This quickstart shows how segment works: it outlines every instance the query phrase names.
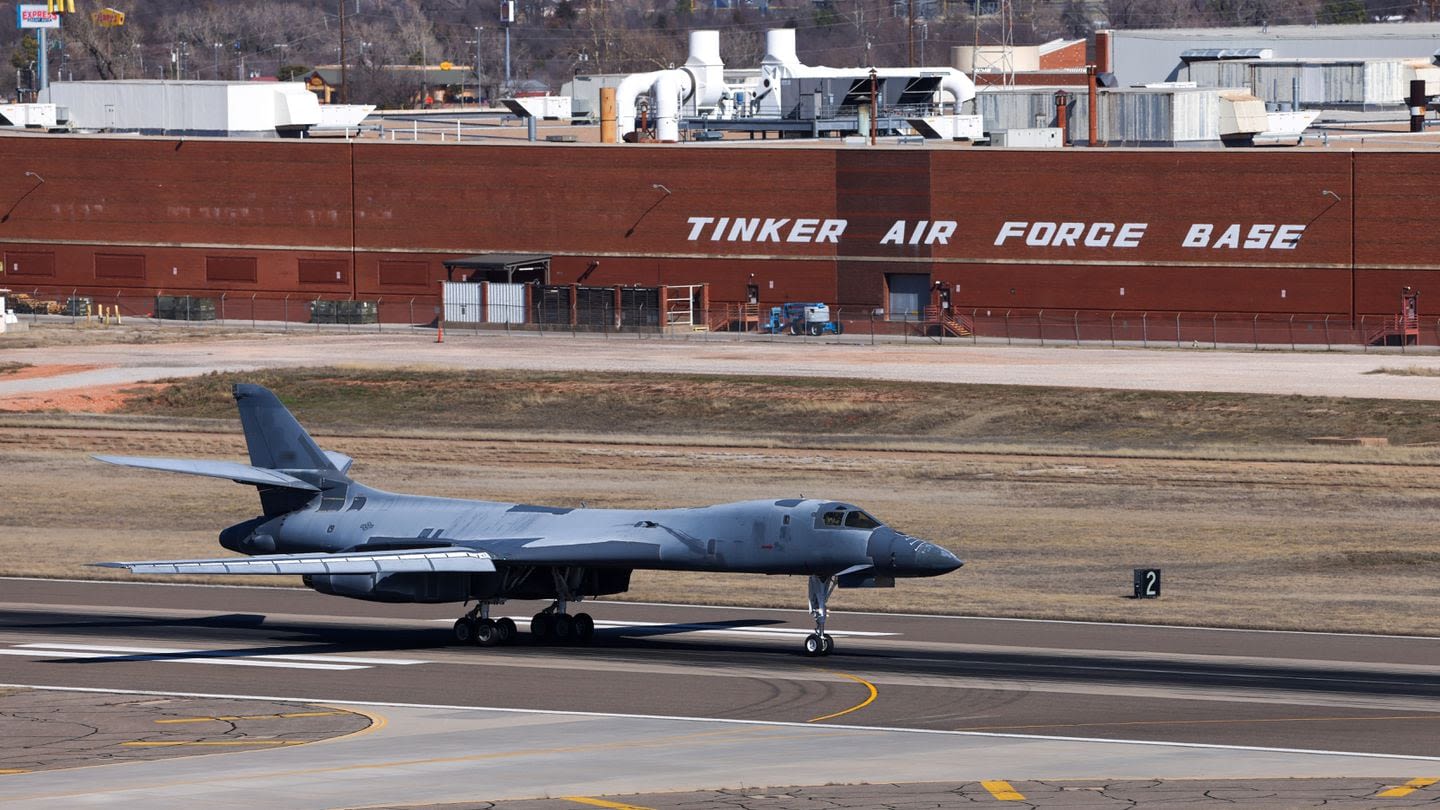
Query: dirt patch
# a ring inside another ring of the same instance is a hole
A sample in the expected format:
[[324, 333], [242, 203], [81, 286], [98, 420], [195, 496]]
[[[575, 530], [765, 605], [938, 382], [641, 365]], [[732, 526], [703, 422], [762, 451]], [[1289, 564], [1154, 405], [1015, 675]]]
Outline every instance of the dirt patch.
[[545, 437], [559, 430], [600, 435], [619, 431], [635, 435], [771, 437], [779, 442], [813, 436], [905, 442], [935, 440], [983, 443], [1074, 446], [1094, 450], [1236, 446], [1304, 445], [1316, 435], [1385, 436], [1393, 445], [1440, 443], [1440, 402], [1287, 396], [917, 383], [846, 379], [700, 376], [608, 373], [330, 369], [321, 368], [206, 375], [182, 380], [126, 403], [124, 413], [174, 417], [235, 418], [231, 388], [236, 381], [255, 382], [271, 388], [309, 425], [351, 431], [369, 426], [393, 425], [401, 413], [406, 426], [422, 429], [456, 428], [530, 431]]
[[0, 373], [7, 381], [46, 378], [93, 370], [101, 367], [96, 365], [74, 364], [39, 365], [17, 364], [0, 364]]
[[[56, 412], [104, 414], [122, 410], [135, 398], [148, 395], [152, 390], [164, 386], [160, 384], [143, 384], [128, 383], [109, 386], [96, 386], [87, 388], [16, 394], [0, 398], [0, 412]], [[77, 371], [85, 367], [75, 367]]]

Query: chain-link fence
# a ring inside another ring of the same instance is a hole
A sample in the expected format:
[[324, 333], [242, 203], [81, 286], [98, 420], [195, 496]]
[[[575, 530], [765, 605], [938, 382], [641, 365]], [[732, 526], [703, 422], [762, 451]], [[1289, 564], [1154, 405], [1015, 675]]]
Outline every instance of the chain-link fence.
[[19, 318], [120, 323], [146, 322], [160, 327], [213, 326], [288, 331], [329, 329], [356, 332], [443, 325], [453, 333], [503, 331], [703, 338], [707, 335], [759, 336], [773, 340], [809, 339], [989, 344], [1056, 344], [1188, 348], [1249, 347], [1327, 349], [1411, 348], [1440, 346], [1440, 318], [1373, 315], [1237, 313], [995, 309], [931, 307], [894, 319], [881, 307], [831, 306], [826, 320], [807, 320], [792, 307], [737, 303], [712, 303], [706, 308], [687, 298], [662, 299], [650, 288], [618, 288], [587, 296], [585, 288], [549, 288], [516, 301], [492, 300], [460, 317], [447, 313], [435, 296], [387, 296], [365, 299], [290, 294], [120, 291], [33, 289], [13, 289], [8, 302]]

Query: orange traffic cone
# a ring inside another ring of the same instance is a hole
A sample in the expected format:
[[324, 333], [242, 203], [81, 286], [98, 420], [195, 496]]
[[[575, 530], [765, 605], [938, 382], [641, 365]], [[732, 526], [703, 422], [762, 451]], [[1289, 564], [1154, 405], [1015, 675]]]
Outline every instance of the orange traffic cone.
[[437, 336], [435, 341], [438, 345], [438, 343], [444, 343], [443, 321], [437, 324]]

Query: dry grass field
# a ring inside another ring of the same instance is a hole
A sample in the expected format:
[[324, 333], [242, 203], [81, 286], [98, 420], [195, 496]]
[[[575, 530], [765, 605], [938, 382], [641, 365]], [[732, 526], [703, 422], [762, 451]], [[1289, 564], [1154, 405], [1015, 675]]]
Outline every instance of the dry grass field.
[[[247, 377], [274, 387], [325, 446], [356, 457], [355, 476], [370, 485], [406, 492], [595, 507], [679, 506], [757, 497], [822, 496], [858, 502], [898, 528], [946, 544], [967, 560], [967, 568], [943, 578], [902, 582], [894, 590], [840, 591], [833, 606], [850, 609], [1440, 635], [1440, 449], [1440, 408], [1435, 403], [786, 380], [554, 375], [377, 372], [332, 369]], [[113, 468], [87, 459], [93, 453], [240, 458], [245, 453], [224, 374], [143, 390], [118, 415], [0, 414], [0, 573], [66, 577], [122, 576], [86, 562], [219, 555], [218, 529], [256, 514], [254, 492], [235, 484]], [[629, 599], [804, 607], [804, 582], [797, 578], [638, 573]], [[1154, 601], [1128, 600], [1132, 567], [1162, 566], [1166, 596]], [[1305, 436], [1385, 436], [1390, 447], [1310, 446]]]

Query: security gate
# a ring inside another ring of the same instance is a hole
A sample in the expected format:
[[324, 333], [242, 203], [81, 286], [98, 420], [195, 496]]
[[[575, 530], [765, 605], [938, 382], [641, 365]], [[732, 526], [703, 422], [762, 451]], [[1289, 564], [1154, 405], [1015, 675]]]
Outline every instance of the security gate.
[[486, 290], [487, 298], [488, 322], [506, 324], [522, 324], [526, 322], [525, 292], [526, 284], [489, 283]]

